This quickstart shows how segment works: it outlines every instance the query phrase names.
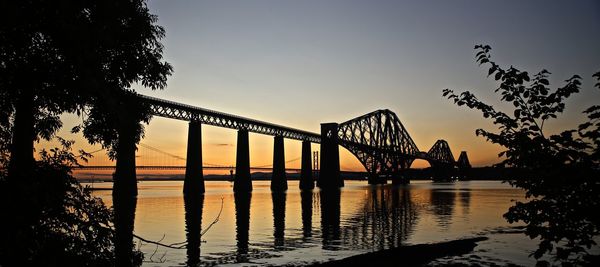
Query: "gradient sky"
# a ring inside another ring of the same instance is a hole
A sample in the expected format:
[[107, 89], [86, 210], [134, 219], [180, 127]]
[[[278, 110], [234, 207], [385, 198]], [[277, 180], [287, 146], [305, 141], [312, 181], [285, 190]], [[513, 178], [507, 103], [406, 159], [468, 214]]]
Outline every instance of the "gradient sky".
[[[498, 99], [492, 92], [497, 85], [485, 76], [488, 70], [475, 65], [473, 46], [481, 43], [493, 46], [492, 56], [502, 66], [513, 65], [533, 73], [545, 68], [552, 72], [551, 87], [563, 86], [563, 81], [575, 73], [583, 77], [583, 92], [571, 98], [567, 104], [567, 111], [560, 120], [549, 124], [546, 129], [554, 131], [579, 124], [584, 118], [581, 113], [586, 107], [600, 102], [600, 90], [593, 89], [591, 75], [600, 69], [600, 1], [347, 1], [149, 1], [149, 9], [160, 18], [158, 23], [166, 28], [164, 58], [174, 66], [174, 73], [164, 91], [138, 90], [144, 94], [311, 131], [319, 132], [321, 122], [342, 122], [377, 109], [388, 108], [396, 113], [420, 149], [426, 152], [438, 138], [447, 140], [456, 158], [462, 149], [468, 151], [471, 163], [477, 166], [488, 165], [498, 161], [497, 154], [501, 149], [474, 135], [475, 128], [494, 129], [478, 112], [456, 106], [441, 96], [441, 89], [470, 90], [488, 103], [496, 104]], [[144, 143], [184, 157], [188, 123], [155, 117], [147, 128]], [[204, 163], [231, 164], [235, 162], [236, 131], [206, 126], [202, 128]], [[263, 165], [272, 163], [272, 137], [251, 134], [251, 165]], [[341, 149], [342, 169], [362, 170], [359, 164], [345, 149]], [[286, 140], [286, 160], [300, 157], [300, 142]], [[77, 119], [72, 116], [65, 116], [67, 131]], [[424, 162], [416, 161], [413, 167], [429, 166]], [[81, 139], [62, 131], [61, 136]], [[298, 160], [287, 167], [300, 166]], [[92, 149], [80, 141], [82, 147]]]

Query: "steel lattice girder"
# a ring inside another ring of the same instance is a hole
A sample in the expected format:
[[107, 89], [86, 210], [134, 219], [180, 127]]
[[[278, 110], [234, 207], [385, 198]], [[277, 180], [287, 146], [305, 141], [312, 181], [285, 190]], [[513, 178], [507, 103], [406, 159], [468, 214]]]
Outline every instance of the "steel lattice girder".
[[449, 164], [455, 164], [455, 160], [447, 142], [441, 139], [436, 141], [436, 142], [427, 153], [427, 155], [430, 159], [430, 162], [434, 163]]
[[471, 168], [471, 165], [468, 158], [466, 151], [462, 151], [456, 163], [459, 168]]
[[320, 143], [320, 135], [318, 134], [260, 121], [220, 112], [201, 108], [148, 96], [138, 95], [139, 99], [148, 104], [152, 115], [169, 118], [187, 121], [198, 121], [203, 124], [235, 129], [245, 129], [251, 132], [275, 136], [281, 136], [285, 138], [305, 141], [309, 141], [313, 143]]
[[[390, 174], [395, 173], [399, 170], [409, 168], [415, 158], [425, 159], [433, 164], [455, 164], [454, 158], [446, 141], [439, 139], [427, 153], [420, 151], [396, 115], [391, 111], [386, 109], [372, 112], [338, 125], [338, 135], [340, 144], [356, 156], [368, 172], [380, 174]], [[148, 104], [152, 115], [187, 121], [198, 121], [204, 124], [234, 129], [245, 129], [252, 132], [298, 140], [309, 141], [315, 143], [320, 143], [321, 139], [319, 134], [260, 121], [220, 112], [143, 95], [138, 95], [139, 99]]]
[[357, 157], [369, 173], [378, 174], [387, 174], [396, 173], [398, 170], [408, 168], [414, 159], [418, 157], [419, 151], [416, 145], [396, 115], [388, 109], [384, 110], [378, 110], [345, 122], [339, 125], [339, 136], [340, 144], [346, 148]]

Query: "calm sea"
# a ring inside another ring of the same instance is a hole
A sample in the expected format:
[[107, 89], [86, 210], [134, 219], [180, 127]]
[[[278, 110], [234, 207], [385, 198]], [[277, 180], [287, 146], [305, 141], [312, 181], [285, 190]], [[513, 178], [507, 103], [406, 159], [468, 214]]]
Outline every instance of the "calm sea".
[[[431, 243], [481, 235], [491, 237], [486, 241], [480, 242], [473, 253], [457, 258], [441, 259], [438, 263], [462, 261], [481, 263], [532, 265], [536, 263], [527, 256], [536, 246], [535, 240], [530, 240], [521, 233], [512, 233], [502, 216], [514, 200], [523, 200], [523, 192], [500, 182], [492, 181], [465, 181], [450, 183], [435, 183], [427, 181], [416, 181], [404, 186], [385, 185], [369, 186], [366, 182], [346, 181], [346, 185], [339, 193], [321, 192], [317, 189], [310, 192], [300, 192], [297, 181], [289, 181], [289, 190], [285, 193], [271, 193], [268, 181], [254, 181], [254, 191], [249, 195], [234, 196], [231, 182], [206, 181], [206, 192], [204, 198], [187, 205], [183, 198], [181, 181], [145, 181], [138, 183], [139, 191], [135, 216], [134, 233], [145, 238], [168, 244], [186, 242], [186, 232], [201, 224], [201, 231], [207, 231], [201, 236], [200, 259], [202, 265], [231, 264], [248, 266], [259, 265], [299, 265], [342, 258], [361, 253], [412, 244]], [[135, 240], [146, 256], [144, 266], [184, 266], [188, 260], [188, 253], [195, 257], [193, 251], [165, 248]], [[102, 198], [108, 206], [112, 205], [111, 190], [98, 190], [93, 193]], [[94, 183], [93, 188], [110, 188], [112, 183]]]

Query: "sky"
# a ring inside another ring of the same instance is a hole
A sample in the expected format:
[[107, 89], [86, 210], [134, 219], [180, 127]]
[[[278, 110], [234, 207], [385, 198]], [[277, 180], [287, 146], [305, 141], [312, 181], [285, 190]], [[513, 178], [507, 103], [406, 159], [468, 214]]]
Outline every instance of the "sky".
[[[503, 108], [493, 91], [498, 85], [487, 76], [487, 68], [476, 65], [474, 44], [488, 44], [492, 46], [492, 57], [503, 67], [513, 66], [534, 73], [546, 69], [551, 71], [551, 88], [564, 85], [563, 81], [576, 73], [583, 77], [583, 91], [567, 101], [567, 111], [556, 121], [545, 126], [549, 133], [577, 126], [585, 118], [580, 113], [587, 107], [600, 102], [600, 90], [594, 89], [591, 75], [600, 69], [600, 1], [354, 1], [348, 0], [262, 1], [175, 1], [153, 0], [148, 2], [149, 11], [158, 16], [158, 24], [165, 28], [167, 36], [163, 39], [165, 59], [174, 66], [174, 74], [169, 78], [167, 88], [158, 92], [136, 86], [139, 93], [319, 133], [321, 122], [342, 122], [378, 109], [389, 109], [396, 113], [421, 151], [426, 151], [439, 139], [447, 140], [456, 159], [461, 151], [467, 151], [472, 165], [484, 166], [499, 162], [497, 155], [502, 149], [475, 135], [475, 128], [496, 129], [476, 111], [459, 107], [442, 97], [442, 89], [469, 90], [488, 103]], [[187, 122], [154, 118], [147, 127], [142, 143], [185, 157], [187, 137]], [[203, 155], [205, 163], [231, 165], [235, 163], [236, 130], [203, 126]], [[251, 165], [266, 165], [272, 163], [273, 137], [250, 133]], [[358, 162], [346, 149], [340, 148], [342, 170], [363, 170]], [[92, 150], [81, 137], [69, 135], [68, 129], [79, 120], [72, 115], [65, 115], [65, 128], [59, 135], [77, 140], [81, 147]], [[285, 140], [286, 161], [300, 157], [300, 141]], [[417, 160], [412, 167], [428, 167], [427, 162]], [[292, 161], [287, 167], [299, 167], [299, 161]]]

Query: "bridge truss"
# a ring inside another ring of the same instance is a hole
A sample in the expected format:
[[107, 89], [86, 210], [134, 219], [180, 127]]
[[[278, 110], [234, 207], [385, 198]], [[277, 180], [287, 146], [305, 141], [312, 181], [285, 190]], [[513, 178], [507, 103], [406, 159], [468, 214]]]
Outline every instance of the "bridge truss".
[[370, 178], [381, 175], [385, 176], [398, 175], [401, 170], [408, 169], [415, 159], [423, 159], [428, 161], [432, 167], [445, 166], [449, 166], [453, 167], [456, 163], [452, 153], [448, 144], [445, 140], [438, 140], [427, 153], [420, 151], [406, 129], [402, 124], [396, 114], [389, 110], [384, 110], [378, 110], [339, 124], [338, 129], [339, 144], [347, 149], [355, 155], [370, 175]]
[[320, 143], [320, 135], [315, 133], [292, 128], [270, 123], [216, 111], [175, 102], [157, 98], [143, 95], [139, 95], [139, 98], [150, 106], [151, 114], [157, 116], [187, 121], [195, 121], [209, 125], [239, 130], [243, 129], [251, 132], [275, 136], [281, 136], [285, 138], [311, 142], [316, 143]]
[[[337, 142], [354, 154], [371, 176], [383, 176], [397, 175], [401, 170], [408, 169], [415, 159], [423, 159], [428, 161], [432, 167], [454, 168], [457, 164], [447, 142], [439, 139], [428, 152], [420, 151], [406, 129], [402, 124], [396, 114], [387, 109], [372, 112], [337, 125], [338, 134]], [[209, 125], [251, 132], [316, 143], [321, 143], [321, 135], [319, 134], [252, 119], [184, 104], [148, 96], [139, 95], [140, 100], [149, 105], [152, 115], [181, 120], [197, 122]], [[461, 163], [468, 162], [466, 155], [461, 155]]]
[[375, 111], [340, 124], [338, 127], [340, 144], [347, 149], [358, 158], [368, 172], [374, 174], [392, 174], [396, 173], [401, 169], [409, 168], [412, 162], [416, 157], [419, 151], [416, 145], [396, 115], [388, 109]]

